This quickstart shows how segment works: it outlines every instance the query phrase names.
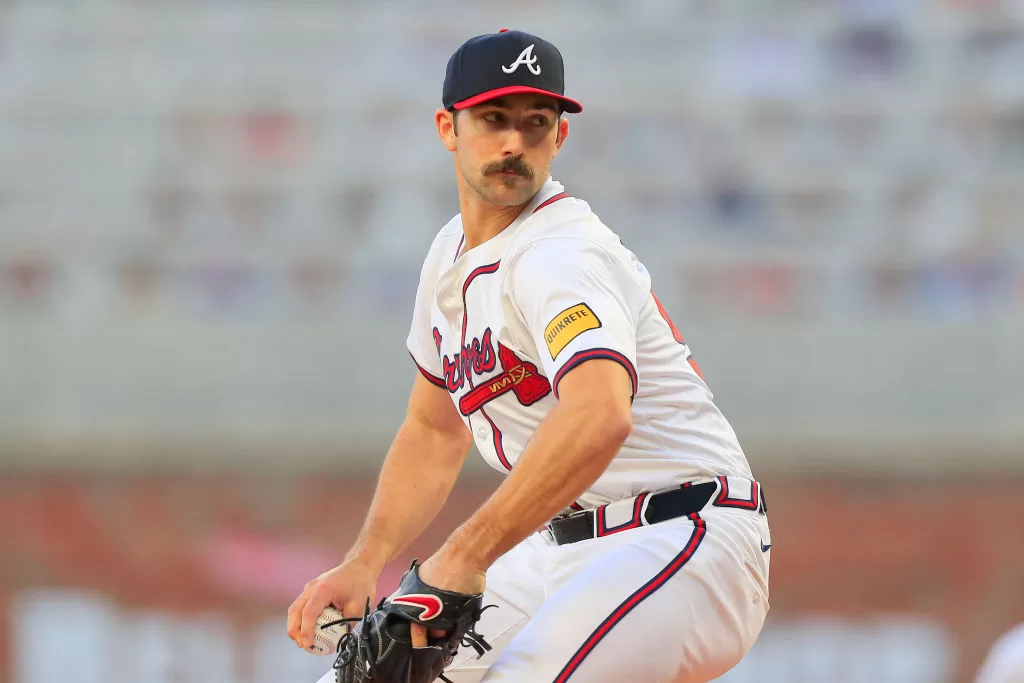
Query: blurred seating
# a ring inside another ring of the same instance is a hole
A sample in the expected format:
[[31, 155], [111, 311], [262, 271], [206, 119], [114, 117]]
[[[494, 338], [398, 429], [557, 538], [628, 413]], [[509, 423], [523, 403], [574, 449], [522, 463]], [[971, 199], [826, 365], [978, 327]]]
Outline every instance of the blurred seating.
[[[744, 318], [780, 315], [935, 315], [1021, 310], [1024, 252], [1019, 225], [1024, 171], [1024, 31], [1021, 3], [836, 0], [820, 3], [739, 0], [614, 2], [491, 3], [460, 14], [411, 11], [414, 2], [196, 3], [120, 0], [97, 3], [38, 3], [25, 0], [0, 7], [4, 68], [0, 87], [0, 316], [59, 316], [81, 304], [79, 315], [291, 318], [345, 316], [347, 300], [405, 312], [423, 253], [436, 230], [457, 210], [448, 156], [437, 143], [432, 125], [446, 58], [463, 38], [507, 24], [542, 33], [563, 47], [570, 91], [588, 105], [554, 174], [597, 210], [656, 273], [675, 275], [662, 287], [662, 297], [691, 311]], [[842, 279], [837, 287], [816, 286], [825, 277]], [[714, 307], [695, 300], [713, 289]]]

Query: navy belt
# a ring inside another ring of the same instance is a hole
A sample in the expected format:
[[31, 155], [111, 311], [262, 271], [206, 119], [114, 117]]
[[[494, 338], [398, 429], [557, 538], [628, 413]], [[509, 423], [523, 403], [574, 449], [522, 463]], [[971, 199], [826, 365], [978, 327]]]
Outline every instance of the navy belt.
[[[551, 520], [547, 526], [555, 542], [562, 545], [600, 537], [697, 513], [704, 509], [709, 503], [721, 507], [730, 507], [754, 511], [764, 515], [767, 511], [763, 491], [757, 482], [749, 482], [749, 498], [735, 498], [730, 495], [729, 481], [740, 481], [730, 477], [720, 477], [705, 482], [688, 484], [655, 493], [643, 493], [633, 498], [557, 517]], [[608, 510], [610, 506], [618, 507], [619, 519], [617, 524], [610, 525]], [[621, 522], [623, 509], [631, 507], [631, 516]]]

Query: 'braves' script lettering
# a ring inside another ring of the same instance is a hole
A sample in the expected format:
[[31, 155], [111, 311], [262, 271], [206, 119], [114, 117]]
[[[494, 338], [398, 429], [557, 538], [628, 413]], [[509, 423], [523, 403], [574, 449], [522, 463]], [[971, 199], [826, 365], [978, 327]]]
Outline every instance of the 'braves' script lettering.
[[444, 355], [442, 359], [443, 372], [446, 385], [449, 392], [455, 392], [464, 386], [467, 378], [473, 375], [481, 375], [494, 370], [496, 366], [496, 357], [492, 342], [492, 332], [488, 327], [480, 338], [474, 338], [463, 345], [461, 351], [452, 357]]

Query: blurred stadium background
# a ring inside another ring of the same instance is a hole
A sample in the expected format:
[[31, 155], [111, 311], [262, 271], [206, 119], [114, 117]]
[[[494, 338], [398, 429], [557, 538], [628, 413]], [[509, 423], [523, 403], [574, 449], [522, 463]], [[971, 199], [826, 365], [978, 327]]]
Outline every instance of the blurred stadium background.
[[[330, 662], [298, 651], [284, 634], [284, 609], [305, 581], [334, 563], [354, 535], [415, 371], [403, 348], [418, 268], [432, 235], [458, 209], [449, 160], [431, 127], [447, 57], [465, 38], [509, 26], [537, 33], [560, 45], [567, 63], [568, 92], [585, 103], [554, 176], [591, 205], [652, 270], [659, 295], [680, 325], [766, 488], [774, 532], [773, 609], [763, 638], [727, 683], [968, 683], [998, 634], [1024, 620], [1024, 151], [1024, 3], [1020, 0], [669, 0], [509, 1], [5, 0], [0, 3], [0, 680], [15, 683], [313, 683]], [[496, 484], [472, 455], [447, 512], [381, 582], [388, 590], [410, 556], [422, 556]]]

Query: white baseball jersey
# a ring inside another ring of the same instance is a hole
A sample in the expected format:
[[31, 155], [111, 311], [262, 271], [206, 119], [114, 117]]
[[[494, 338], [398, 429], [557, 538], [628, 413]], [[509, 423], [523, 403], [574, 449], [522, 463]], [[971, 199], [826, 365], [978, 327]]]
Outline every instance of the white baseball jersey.
[[449, 391], [485, 460], [503, 473], [512, 469], [533, 433], [557, 402], [559, 382], [566, 373], [588, 359], [605, 358], [622, 364], [633, 383], [632, 432], [604, 474], [577, 501], [585, 508], [693, 480], [723, 475], [753, 478], [733, 430], [716, 406], [687, 345], [653, 293], [648, 271], [582, 200], [567, 196], [560, 184], [549, 179], [533, 201], [504, 232], [466, 252], [459, 215], [438, 233], [426, 257], [416, 298], [408, 348], [419, 369], [431, 382]]
[[[455, 683], [519, 683], [526, 681], [597, 683], [630, 680], [671, 683], [712, 681], [735, 665], [755, 642], [767, 615], [770, 532], [759, 492], [734, 433], [714, 403], [687, 346], [653, 295], [647, 271], [583, 202], [570, 197], [551, 179], [515, 222], [496, 237], [464, 253], [460, 218], [453, 219], [436, 237], [423, 267], [408, 346], [423, 375], [449, 392], [487, 462], [501, 471], [512, 469], [532, 434], [556, 403], [560, 378], [584, 361], [602, 357], [622, 364], [633, 383], [632, 432], [608, 469], [574, 505], [593, 515], [593, 536], [560, 543], [548, 527], [526, 538], [487, 569], [485, 609], [476, 630], [494, 647], [481, 657], [470, 647], [462, 648], [444, 674]], [[710, 481], [718, 493], [698, 510], [648, 525], [644, 506], [655, 490], [707, 485]]]

